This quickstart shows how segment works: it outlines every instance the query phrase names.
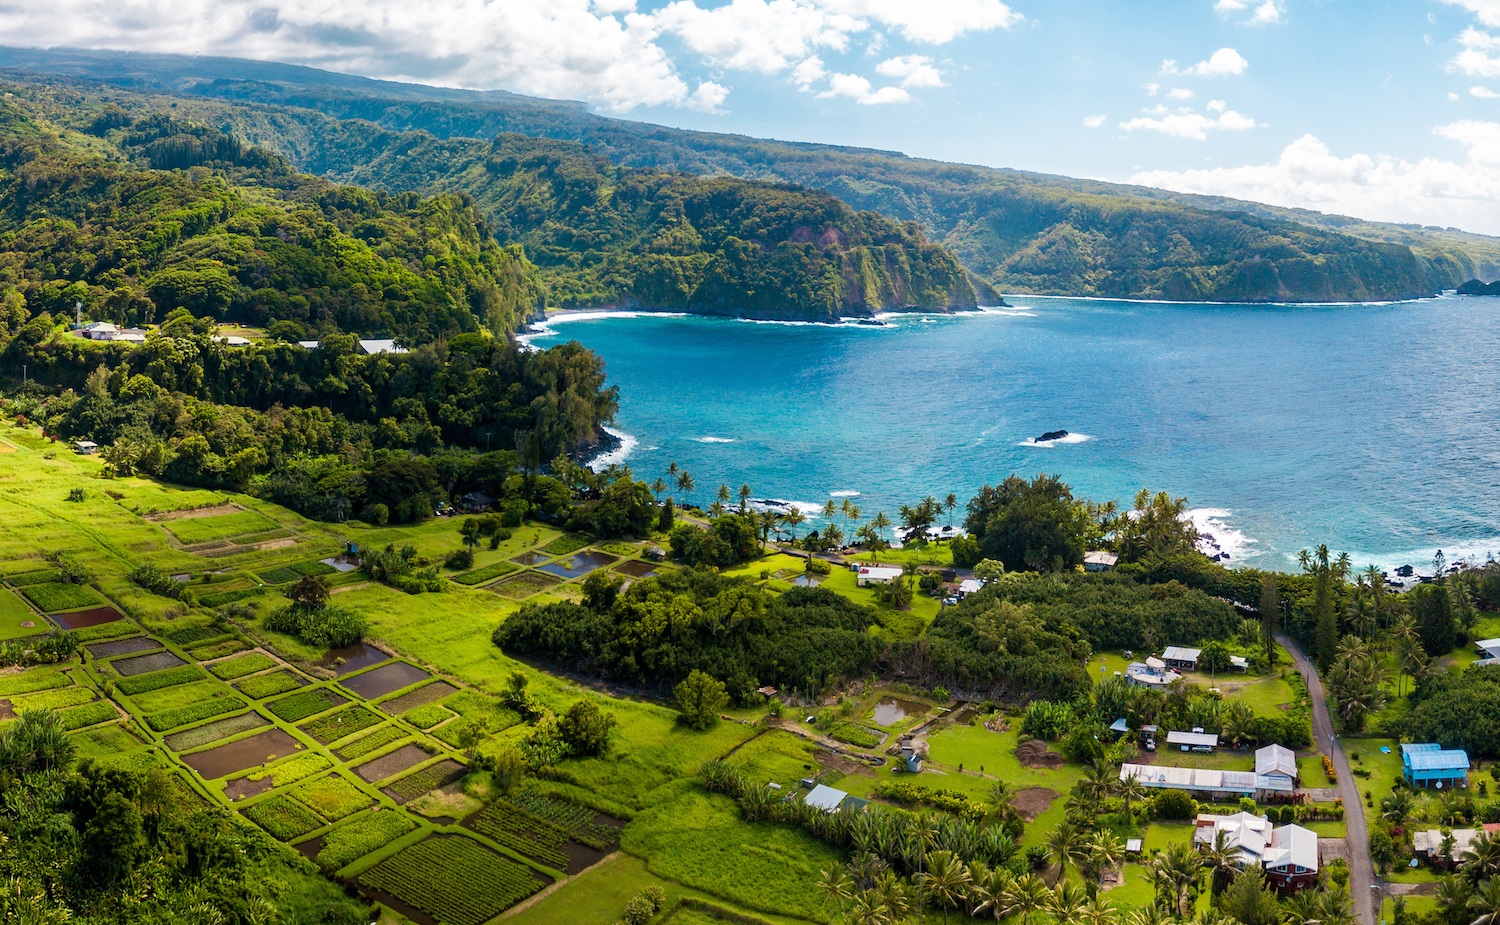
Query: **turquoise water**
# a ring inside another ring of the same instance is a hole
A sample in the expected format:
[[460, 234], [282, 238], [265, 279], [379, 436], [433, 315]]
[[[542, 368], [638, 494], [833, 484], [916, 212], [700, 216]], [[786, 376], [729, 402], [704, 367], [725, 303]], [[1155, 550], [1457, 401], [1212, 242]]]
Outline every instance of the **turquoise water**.
[[[1125, 501], [1141, 486], [1187, 496], [1196, 516], [1236, 562], [1285, 567], [1298, 550], [1323, 541], [1363, 562], [1425, 564], [1439, 547], [1452, 559], [1500, 549], [1500, 298], [1452, 298], [1393, 304], [1338, 306], [1231, 306], [1013, 297], [1017, 308], [956, 316], [896, 316], [887, 327], [799, 325], [663, 316], [552, 320], [538, 346], [573, 337], [600, 353], [621, 393], [616, 429], [627, 436], [624, 458], [640, 478], [654, 479], [674, 460], [698, 481], [692, 501], [706, 504], [720, 483], [752, 485], [755, 495], [814, 504], [853, 493], [866, 517], [930, 495], [969, 498], [979, 486], [1015, 473], [1057, 472], [1085, 497]], [[1024, 445], [1028, 439], [1059, 428], [1088, 438], [1046, 446]]]

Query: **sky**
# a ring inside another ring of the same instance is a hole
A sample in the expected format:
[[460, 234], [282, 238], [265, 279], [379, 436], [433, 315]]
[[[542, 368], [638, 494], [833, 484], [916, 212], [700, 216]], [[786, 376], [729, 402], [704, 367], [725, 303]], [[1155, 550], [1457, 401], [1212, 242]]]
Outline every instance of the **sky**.
[[603, 114], [688, 128], [896, 150], [916, 156], [1217, 194], [1389, 221], [1412, 222], [1500, 235], [1500, 0], [451, 0], [0, 0], [0, 44], [214, 54], [302, 64], [372, 77], [581, 100]]

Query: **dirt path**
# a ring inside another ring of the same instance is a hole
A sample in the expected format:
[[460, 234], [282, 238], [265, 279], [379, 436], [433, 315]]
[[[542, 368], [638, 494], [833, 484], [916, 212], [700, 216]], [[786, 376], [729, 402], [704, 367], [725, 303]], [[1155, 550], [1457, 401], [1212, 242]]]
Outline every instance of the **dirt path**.
[[1375, 925], [1377, 908], [1372, 894], [1384, 895], [1380, 891], [1382, 886], [1375, 874], [1369, 851], [1369, 841], [1363, 803], [1341, 743], [1335, 736], [1322, 683], [1314, 664], [1295, 642], [1287, 637], [1278, 635], [1276, 639], [1291, 655], [1306, 683], [1313, 710], [1312, 726], [1316, 745], [1332, 758], [1338, 778], [1337, 788], [1346, 812], [1347, 854], [1350, 870], [1350, 885], [1355, 912], [1365, 925]]

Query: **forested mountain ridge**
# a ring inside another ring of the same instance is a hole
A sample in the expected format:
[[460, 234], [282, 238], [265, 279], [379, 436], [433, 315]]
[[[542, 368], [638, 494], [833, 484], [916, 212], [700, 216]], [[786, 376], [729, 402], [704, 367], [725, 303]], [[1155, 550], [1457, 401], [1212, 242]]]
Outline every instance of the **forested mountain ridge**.
[[[382, 82], [287, 66], [252, 62], [107, 53], [4, 50], [0, 62], [43, 72], [85, 75], [176, 97], [185, 112], [282, 152], [305, 169], [320, 170], [337, 159], [338, 123], [358, 118], [374, 122], [406, 146], [410, 131], [426, 131], [440, 139], [483, 138], [509, 133], [584, 142], [613, 164], [794, 182], [825, 190], [858, 208], [875, 209], [894, 219], [920, 221], [973, 272], [1001, 290], [1100, 296], [1265, 301], [1396, 299], [1430, 294], [1478, 275], [1500, 261], [1500, 242], [1481, 236], [1368, 222], [1165, 191], [910, 158], [896, 153], [685, 131], [593, 115], [580, 104], [540, 100], [498, 92], [476, 93]], [[411, 156], [405, 166], [415, 173], [447, 175], [444, 165]]]
[[[918, 226], [855, 210], [829, 194], [788, 185], [615, 166], [577, 143], [504, 136], [492, 140], [438, 139], [425, 132], [389, 133], [367, 123], [335, 120], [301, 110], [320, 142], [319, 158], [301, 165], [340, 182], [461, 202], [489, 225], [484, 230], [509, 246], [524, 246], [547, 288], [547, 301], [566, 307], [638, 307], [763, 318], [829, 321], [901, 309], [943, 310], [975, 307], [978, 295], [968, 273], [948, 251], [925, 240]], [[181, 154], [145, 145], [182, 144], [165, 138], [139, 139], [143, 123], [168, 118], [178, 134], [208, 133], [237, 151], [246, 122], [236, 107], [189, 105], [106, 88], [32, 81], [5, 85], [13, 97], [78, 131], [102, 135], [127, 155], [161, 167], [190, 166]], [[183, 115], [219, 128], [185, 125]], [[528, 313], [511, 311], [501, 329]], [[534, 289], [527, 293], [535, 307], [543, 297]]]

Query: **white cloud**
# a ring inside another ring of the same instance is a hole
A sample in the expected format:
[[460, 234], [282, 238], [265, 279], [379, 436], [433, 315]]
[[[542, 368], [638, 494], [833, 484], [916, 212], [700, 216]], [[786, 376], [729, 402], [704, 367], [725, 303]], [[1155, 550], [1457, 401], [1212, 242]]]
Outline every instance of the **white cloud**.
[[1282, 22], [1283, 6], [1276, 0], [1268, 0], [1257, 7], [1249, 22], [1253, 24], [1276, 24]]
[[596, 12], [605, 15], [636, 12], [636, 0], [593, 0], [593, 7]]
[[698, 86], [685, 103], [689, 108], [712, 113], [718, 113], [723, 112], [723, 105], [730, 92], [728, 87], [712, 81], [704, 81]]
[[1187, 100], [1193, 98], [1195, 94], [1191, 89], [1183, 88], [1173, 88], [1166, 93], [1167, 98], [1177, 100]]
[[1098, 128], [1103, 126], [1107, 120], [1107, 116], [1102, 114], [1085, 116], [1082, 121], [1085, 126], [1091, 128]]
[[1248, 0], [1218, 0], [1214, 8], [1216, 12], [1226, 16], [1250, 11], [1250, 17], [1241, 20], [1241, 24], [1256, 25], [1277, 24], [1283, 22], [1285, 9], [1283, 0], [1269, 0], [1256, 4]]
[[1447, 93], [1447, 97], [1450, 102], [1456, 102], [1461, 99], [1460, 94], [1451, 91]]
[[1208, 59], [1199, 62], [1181, 71], [1174, 60], [1168, 59], [1163, 61], [1161, 72], [1168, 75], [1199, 76], [1206, 77], [1236, 76], [1244, 73], [1248, 66], [1248, 61], [1234, 49], [1226, 47], [1217, 50]]
[[1144, 88], [1148, 96], [1152, 97], [1156, 96], [1160, 89], [1160, 84], [1152, 82], [1144, 85]]
[[877, 65], [876, 70], [879, 74], [900, 80], [903, 87], [913, 88], [943, 87], [942, 72], [932, 65], [930, 57], [916, 55], [907, 55], [888, 59]]
[[908, 40], [931, 44], [945, 44], [967, 33], [988, 31], [998, 28], [1010, 28], [1025, 19], [1000, 0], [881, 0], [808, 0], [806, 1], [846, 15], [876, 22], [899, 32]]
[[676, 0], [650, 17], [655, 27], [678, 36], [694, 51], [725, 67], [771, 74], [784, 72], [818, 47], [841, 51], [847, 48], [850, 35], [868, 27], [856, 18], [792, 0], [732, 0], [726, 5], [704, 9], [691, 0]]
[[911, 96], [903, 88], [890, 86], [875, 89], [869, 80], [859, 75], [836, 73], [830, 76], [829, 89], [819, 94], [820, 98], [848, 97], [863, 105], [874, 105], [907, 102]]
[[1130, 182], [1182, 191], [1226, 196], [1274, 204], [1354, 215], [1371, 219], [1463, 227], [1476, 232], [1500, 235], [1500, 123], [1465, 120], [1437, 127], [1433, 132], [1460, 145], [1466, 154], [1462, 160], [1427, 158], [1414, 162], [1386, 155], [1355, 154], [1340, 159], [1317, 137], [1307, 134], [1288, 145], [1274, 163], [1204, 170], [1140, 172]]
[[1244, 131], [1255, 127], [1255, 120], [1226, 107], [1219, 101], [1215, 101], [1207, 106], [1215, 115], [1207, 115], [1186, 109], [1167, 111], [1162, 105], [1146, 111], [1146, 115], [1120, 122], [1120, 126], [1125, 132], [1150, 131], [1184, 139], [1205, 141], [1209, 131]]
[[1458, 71], [1468, 76], [1485, 78], [1500, 76], [1500, 37], [1469, 26], [1458, 37], [1458, 42], [1463, 48], [1449, 64], [1449, 69]]
[[1500, 27], [1500, 0], [1443, 0], [1443, 2], [1461, 7], [1473, 13], [1479, 21], [1486, 25]]
[[827, 73], [821, 58], [816, 55], [805, 59], [793, 68], [790, 75], [793, 82], [799, 85], [800, 89], [809, 90], [812, 84], [819, 82], [825, 77]]
[[1482, 99], [1495, 99], [1500, 98], [1500, 94], [1484, 86], [1472, 86], [1469, 91], [1471, 96]]

